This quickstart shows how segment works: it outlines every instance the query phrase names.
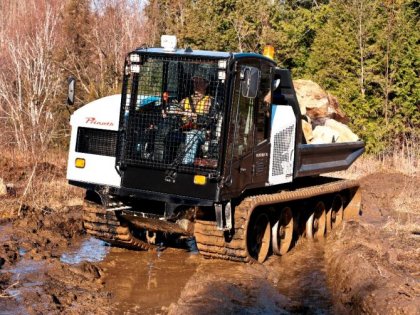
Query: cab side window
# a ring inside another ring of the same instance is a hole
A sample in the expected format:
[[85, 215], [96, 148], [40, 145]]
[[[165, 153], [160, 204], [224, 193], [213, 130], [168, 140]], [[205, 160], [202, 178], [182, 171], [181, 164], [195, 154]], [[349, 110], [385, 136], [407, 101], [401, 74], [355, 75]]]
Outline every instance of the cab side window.
[[263, 63], [261, 65], [261, 77], [259, 90], [257, 98], [255, 123], [256, 129], [255, 134], [256, 144], [260, 143], [269, 137], [269, 131], [271, 100], [271, 81], [272, 83], [271, 67], [269, 64]]
[[233, 153], [234, 158], [238, 158], [247, 153], [251, 152], [254, 144], [254, 122], [255, 116], [254, 114], [256, 102], [256, 97], [248, 97], [244, 96], [244, 86], [248, 82], [240, 75], [244, 73], [244, 68], [248, 69], [253, 68], [254, 71], [259, 71], [257, 68], [248, 66], [241, 66], [240, 70], [236, 78], [232, 110], [232, 121], [233, 125], [231, 130], [236, 132], [235, 142], [233, 148], [234, 152]]

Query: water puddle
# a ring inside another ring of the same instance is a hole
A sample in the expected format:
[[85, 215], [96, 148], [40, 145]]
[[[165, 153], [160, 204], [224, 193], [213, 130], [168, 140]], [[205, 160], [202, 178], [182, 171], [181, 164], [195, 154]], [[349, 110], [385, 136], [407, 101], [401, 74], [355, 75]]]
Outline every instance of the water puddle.
[[18, 262], [14, 267], [9, 270], [12, 273], [18, 278], [21, 276], [30, 274], [37, 273], [42, 269], [45, 268], [45, 264], [43, 263], [44, 262], [31, 260], [23, 259]]
[[193, 255], [183, 250], [169, 249], [162, 252], [137, 252], [113, 248], [101, 264], [105, 272], [105, 290], [110, 292], [119, 314], [132, 314], [139, 313], [146, 314], [167, 313], [168, 308], [176, 314], [204, 312], [202, 313], [224, 312], [254, 314], [280, 314], [289, 313], [325, 315], [323, 314], [334, 314], [334, 305], [331, 293], [328, 288], [324, 256], [324, 243], [303, 242], [284, 257], [271, 257], [268, 262], [262, 265], [243, 264], [216, 260], [207, 260], [198, 255]]
[[[325, 315], [334, 313], [334, 303], [327, 284], [323, 243], [302, 242], [284, 257], [272, 256], [265, 264], [247, 264], [205, 259], [199, 255], [180, 249], [169, 248], [162, 251], [135, 251], [109, 247], [102, 241], [92, 238], [87, 238], [79, 242], [60, 256], [60, 262], [71, 265], [86, 261], [97, 262], [104, 272], [105, 291], [111, 293], [111, 304], [115, 306], [114, 313], [125, 314], [157, 314], [175, 310], [175, 314], [194, 313], [211, 313], [280, 314], [289, 313]], [[23, 249], [18, 250], [22, 258], [11, 270], [13, 277], [12, 281], [19, 284], [9, 289], [8, 294], [13, 295], [16, 305], [23, 304], [23, 296], [34, 296], [27, 292], [37, 292], [45, 283], [49, 271], [46, 262], [27, 259]], [[4, 229], [11, 229], [12, 225], [2, 225], [0, 229], [0, 240], [5, 240]], [[7, 230], [7, 234], [11, 235], [11, 230]]]
[[19, 256], [22, 257], [27, 253], [27, 250], [23, 248], [19, 248], [18, 251]]
[[69, 264], [77, 264], [84, 261], [93, 262], [99, 262], [103, 260], [111, 249], [107, 246], [105, 242], [92, 237], [91, 237], [81, 242], [83, 243], [73, 249], [62, 254], [60, 258], [61, 262]]
[[[12, 273], [12, 284], [10, 288], [6, 290], [6, 293], [12, 297], [19, 304], [23, 303], [23, 292], [34, 289], [44, 284], [45, 272], [45, 262], [23, 259], [22, 259], [12, 268], [8, 270]], [[10, 314], [20, 314], [22, 313], [16, 312]]]
[[138, 313], [145, 314], [154, 314], [159, 313], [166, 309], [171, 303], [177, 301], [183, 288], [188, 280], [194, 273], [197, 263], [196, 255], [189, 253], [184, 250], [172, 249], [167, 249], [163, 251], [138, 252], [113, 248], [101, 266], [105, 269], [106, 277], [105, 281], [106, 290], [111, 292], [114, 300], [117, 304], [116, 309], [122, 314]]
[[5, 223], [7, 224], [0, 225], [0, 243], [6, 242], [6, 241], [10, 240], [11, 235], [13, 230], [12, 223]]

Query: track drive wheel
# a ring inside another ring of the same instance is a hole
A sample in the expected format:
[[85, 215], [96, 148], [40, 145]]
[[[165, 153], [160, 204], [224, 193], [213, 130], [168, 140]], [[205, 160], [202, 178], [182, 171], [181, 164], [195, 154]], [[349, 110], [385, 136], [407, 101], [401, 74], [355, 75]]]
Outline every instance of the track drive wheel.
[[293, 226], [294, 222], [291, 208], [285, 207], [281, 212], [280, 217], [273, 226], [272, 231], [272, 245], [273, 253], [279, 255], [283, 255], [287, 253], [291, 245], [293, 236]]
[[324, 237], [326, 224], [326, 212], [324, 203], [321, 201], [317, 203], [317, 204], [314, 211], [309, 217], [306, 223], [306, 237], [310, 239], [321, 239]]
[[258, 211], [252, 214], [250, 221], [248, 223], [246, 243], [248, 252], [251, 258], [261, 263], [265, 261], [268, 255], [270, 247], [271, 237], [271, 226], [269, 218], [267, 213]]

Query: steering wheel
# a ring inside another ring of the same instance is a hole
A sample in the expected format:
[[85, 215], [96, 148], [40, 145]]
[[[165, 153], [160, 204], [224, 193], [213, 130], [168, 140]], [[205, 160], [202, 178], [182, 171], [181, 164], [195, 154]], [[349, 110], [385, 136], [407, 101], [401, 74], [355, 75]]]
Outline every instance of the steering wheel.
[[171, 102], [167, 108], [167, 112], [169, 113], [174, 112], [183, 112], [185, 111], [183, 105], [175, 101], [173, 102]]

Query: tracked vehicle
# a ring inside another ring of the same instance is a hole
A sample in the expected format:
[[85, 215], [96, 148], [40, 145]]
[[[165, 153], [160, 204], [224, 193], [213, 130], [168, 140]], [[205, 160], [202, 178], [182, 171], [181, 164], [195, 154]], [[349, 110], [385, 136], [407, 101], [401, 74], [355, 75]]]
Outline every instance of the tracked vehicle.
[[[125, 61], [121, 94], [99, 99], [76, 110], [71, 117], [72, 128], [67, 176], [70, 184], [85, 188], [84, 225], [87, 232], [116, 246], [145, 250], [154, 246], [158, 240], [195, 237], [199, 252], [204, 256], [245, 262], [264, 261], [270, 253], [284, 255], [298, 237], [322, 238], [341, 221], [358, 216], [361, 198], [358, 181], [321, 177], [322, 173], [347, 169], [364, 151], [364, 143], [360, 141], [345, 143], [307, 144], [302, 132], [301, 114], [289, 70], [278, 68], [271, 58], [255, 53], [233, 53], [185, 49], [177, 49], [170, 44], [162, 48], [139, 48], [128, 54]], [[194, 80], [199, 74], [206, 82], [206, 93], [194, 104]], [[199, 112], [198, 107], [206, 96], [207, 110]]]

